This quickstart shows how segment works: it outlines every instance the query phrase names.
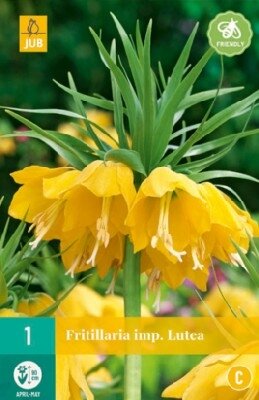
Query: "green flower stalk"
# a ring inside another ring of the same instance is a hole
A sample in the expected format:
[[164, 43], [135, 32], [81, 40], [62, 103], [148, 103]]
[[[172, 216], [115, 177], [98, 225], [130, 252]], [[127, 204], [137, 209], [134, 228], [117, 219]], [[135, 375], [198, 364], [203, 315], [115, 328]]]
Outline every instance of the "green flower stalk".
[[[68, 273], [72, 275], [96, 266], [100, 276], [104, 276], [112, 267], [116, 277], [121, 267], [124, 271], [124, 290], [125, 316], [140, 316], [140, 273], [145, 272], [148, 278], [148, 289], [156, 291], [159, 300], [159, 285], [162, 280], [175, 289], [188, 277], [200, 290], [205, 290], [212, 256], [227, 263], [235, 263], [248, 251], [250, 238], [259, 235], [258, 224], [226, 194], [208, 181], [217, 178], [231, 177], [258, 180], [247, 175], [231, 171], [206, 170], [226, 155], [239, 139], [259, 133], [258, 129], [246, 130], [252, 109], [259, 96], [259, 91], [212, 114], [214, 103], [220, 97], [242, 88], [222, 88], [223, 74], [223, 62], [221, 58], [222, 74], [218, 88], [198, 93], [192, 93], [194, 84], [215, 52], [209, 48], [197, 63], [190, 67], [188, 61], [198, 25], [194, 28], [175, 65], [170, 76], [165, 78], [161, 64], [157, 76], [152, 68], [150, 55], [152, 23], [150, 21], [143, 38], [137, 22], [135, 41], [127, 34], [117, 19], [112, 15], [126, 55], [127, 65], [123, 66], [117, 54], [115, 39], [108, 52], [97, 33], [90, 29], [99, 51], [103, 63], [110, 73], [112, 93], [112, 100], [83, 94], [77, 91], [73, 77], [68, 73], [69, 87], [56, 82], [60, 88], [71, 95], [75, 104], [75, 111], [57, 110], [19, 110], [23, 112], [35, 112], [59, 114], [75, 119], [78, 129], [85, 139], [65, 135], [59, 132], [45, 130], [10, 109], [6, 112], [30, 128], [26, 135], [44, 141], [69, 163], [70, 167], [54, 168], [32, 166], [11, 174], [16, 182], [22, 185], [15, 195], [8, 211], [14, 218], [25, 219], [34, 230], [35, 238], [31, 246], [36, 249], [41, 240], [58, 239], [60, 243], [63, 262]], [[141, 396], [141, 361], [138, 355], [126, 356], [125, 369], [125, 400], [139, 400]], [[103, 140], [103, 135], [111, 136], [107, 130], [88, 118], [84, 103], [113, 113], [116, 134], [111, 141]], [[243, 130], [220, 138], [210, 138], [225, 123], [242, 114], [249, 115]], [[211, 104], [200, 123], [188, 126], [183, 119], [186, 110], [209, 99]]]

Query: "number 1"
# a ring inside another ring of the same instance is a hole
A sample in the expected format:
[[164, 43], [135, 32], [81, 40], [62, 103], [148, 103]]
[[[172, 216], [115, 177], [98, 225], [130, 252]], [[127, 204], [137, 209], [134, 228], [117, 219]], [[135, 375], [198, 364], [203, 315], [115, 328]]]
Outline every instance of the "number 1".
[[26, 342], [27, 346], [30, 346], [31, 344], [31, 330], [30, 326], [28, 326], [24, 328], [25, 331], [27, 335], [26, 336], [26, 340], [27, 338]]

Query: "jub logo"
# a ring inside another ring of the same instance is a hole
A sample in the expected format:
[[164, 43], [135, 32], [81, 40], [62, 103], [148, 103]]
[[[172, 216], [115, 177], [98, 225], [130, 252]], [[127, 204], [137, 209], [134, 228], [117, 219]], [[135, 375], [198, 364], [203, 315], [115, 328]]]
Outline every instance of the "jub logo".
[[20, 16], [20, 52], [47, 52], [47, 16]]

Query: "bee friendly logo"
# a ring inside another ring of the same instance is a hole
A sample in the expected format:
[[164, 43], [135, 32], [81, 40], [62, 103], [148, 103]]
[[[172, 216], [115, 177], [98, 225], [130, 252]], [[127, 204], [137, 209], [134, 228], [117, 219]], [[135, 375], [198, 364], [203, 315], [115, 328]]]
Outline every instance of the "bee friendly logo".
[[19, 46], [20, 52], [47, 52], [47, 41], [48, 37], [47, 33], [47, 16], [41, 16], [20, 16], [20, 40]]
[[228, 12], [218, 14], [214, 19], [210, 22], [209, 27], [207, 34], [209, 41], [210, 45], [215, 49], [217, 53], [228, 56], [229, 57], [243, 53], [250, 45], [253, 34], [250, 23], [242, 14], [231, 11], [226, 11]]

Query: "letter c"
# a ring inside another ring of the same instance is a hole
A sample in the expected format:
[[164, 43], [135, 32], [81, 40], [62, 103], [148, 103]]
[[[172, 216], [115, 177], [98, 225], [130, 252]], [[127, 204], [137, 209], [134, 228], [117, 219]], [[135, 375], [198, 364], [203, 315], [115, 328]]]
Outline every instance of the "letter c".
[[235, 376], [235, 381], [237, 385], [242, 385], [243, 383], [243, 378], [242, 380], [243, 374], [243, 372], [239, 370], [240, 371], [236, 371]]

